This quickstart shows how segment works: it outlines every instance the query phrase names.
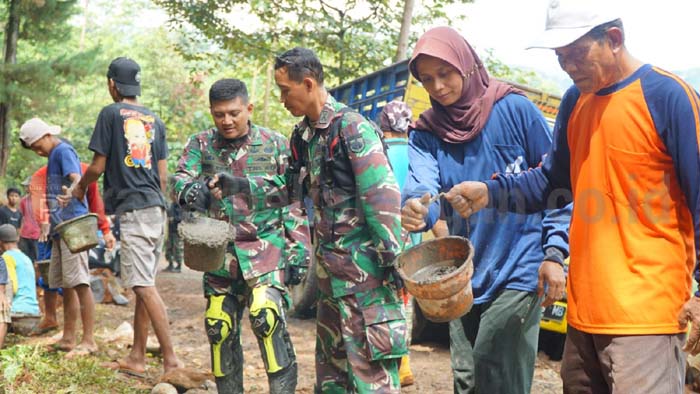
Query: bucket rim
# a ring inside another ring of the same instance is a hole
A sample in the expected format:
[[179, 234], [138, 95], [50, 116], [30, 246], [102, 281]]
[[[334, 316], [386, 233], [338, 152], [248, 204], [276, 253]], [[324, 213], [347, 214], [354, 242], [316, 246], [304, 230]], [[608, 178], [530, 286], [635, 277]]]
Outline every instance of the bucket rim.
[[56, 225], [55, 230], [57, 232], [59, 232], [68, 225], [82, 220], [90, 217], [94, 217], [96, 220], [98, 217], [98, 215], [94, 213], [90, 213], [82, 215], [67, 220], [60, 223]]
[[[468, 248], [468, 253], [463, 262], [472, 261], [474, 254], [474, 246], [468, 238], [460, 236], [451, 235], [433, 239], [421, 243], [410, 248], [404, 251], [396, 257], [394, 265], [402, 280], [417, 284], [420, 283], [407, 276], [402, 268], [398, 263], [401, 255], [415, 248], [422, 246], [424, 247], [429, 244], [447, 240], [454, 240], [465, 241]], [[457, 269], [441, 277], [442, 281], [459, 275], [468, 268], [468, 266], [473, 268], [473, 264], [467, 264], [465, 263], [460, 265]]]

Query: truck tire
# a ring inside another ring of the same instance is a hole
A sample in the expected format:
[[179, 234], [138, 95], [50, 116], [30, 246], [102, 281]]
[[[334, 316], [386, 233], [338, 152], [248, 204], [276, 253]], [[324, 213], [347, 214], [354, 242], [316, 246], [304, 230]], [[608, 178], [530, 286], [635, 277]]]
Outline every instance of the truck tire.
[[288, 288], [293, 304], [289, 312], [290, 316], [303, 319], [315, 317], [316, 309], [316, 303], [318, 299], [318, 286], [316, 272], [316, 261], [315, 256], [312, 256], [309, 268], [303, 280], [298, 285], [290, 286]]

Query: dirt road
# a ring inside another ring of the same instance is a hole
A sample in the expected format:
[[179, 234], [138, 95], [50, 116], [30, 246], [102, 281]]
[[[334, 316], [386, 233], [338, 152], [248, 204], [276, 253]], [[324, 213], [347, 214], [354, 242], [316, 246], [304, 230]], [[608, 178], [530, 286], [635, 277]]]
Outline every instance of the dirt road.
[[[205, 301], [201, 294], [201, 273], [184, 268], [182, 273], [161, 273], [158, 277], [158, 285], [161, 295], [167, 304], [171, 323], [171, 330], [177, 353], [188, 366], [208, 371], [210, 364], [207, 339], [203, 327], [203, 318]], [[411, 361], [416, 380], [416, 384], [404, 388], [404, 393], [420, 393], [443, 394], [452, 393], [452, 381], [448, 345], [439, 343], [422, 343], [411, 345]], [[296, 349], [299, 365], [298, 393], [313, 393], [314, 371], [315, 321], [311, 320], [290, 319], [290, 332]], [[245, 361], [244, 378], [246, 393], [268, 393], [267, 382], [256, 341], [249, 328], [248, 320], [243, 318], [243, 342]], [[535, 378], [532, 393], [542, 394], [561, 393], [561, 384], [557, 375], [558, 363], [550, 361], [541, 353], [536, 366]], [[128, 308], [111, 305], [98, 305], [98, 313], [101, 318], [98, 322], [98, 330], [113, 330], [124, 321], [130, 321], [133, 305], [133, 300]], [[149, 366], [149, 375], [158, 376], [159, 370]]]

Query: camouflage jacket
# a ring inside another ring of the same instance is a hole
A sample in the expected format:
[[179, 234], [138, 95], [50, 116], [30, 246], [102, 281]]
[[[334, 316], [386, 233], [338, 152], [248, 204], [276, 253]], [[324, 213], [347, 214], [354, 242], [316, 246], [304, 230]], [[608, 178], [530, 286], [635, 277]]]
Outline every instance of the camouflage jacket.
[[[282, 134], [251, 124], [249, 135], [232, 141], [222, 138], [215, 127], [190, 137], [178, 164], [175, 176], [174, 186], [176, 193], [180, 192], [186, 183], [222, 172], [228, 172], [233, 175], [247, 177], [250, 184], [251, 194], [239, 193], [218, 201], [213, 200], [209, 213], [210, 217], [231, 222], [236, 231], [233, 247], [235, 254], [223, 269], [232, 271], [237, 263], [245, 280], [258, 277], [269, 272], [284, 268], [287, 264], [308, 266], [310, 245], [308, 222], [298, 203], [290, 205], [284, 177], [289, 149], [287, 140]], [[236, 272], [229, 272], [235, 278]]]
[[[296, 128], [294, 133], [306, 142], [304, 152], [300, 152], [308, 168], [301, 170], [307, 178], [300, 181], [307, 184], [314, 206], [315, 233], [318, 241], [316, 246], [317, 268], [320, 289], [325, 293], [337, 297], [372, 289], [382, 285], [387, 270], [400, 250], [400, 192], [395, 178], [383, 149], [380, 138], [366, 119], [354, 111], [342, 114], [336, 114], [345, 106], [329, 95], [317, 123], [312, 127], [306, 117]], [[328, 175], [329, 161], [349, 159], [350, 188], [338, 187]], [[339, 135], [341, 141], [327, 141], [332, 122], [342, 122]]]

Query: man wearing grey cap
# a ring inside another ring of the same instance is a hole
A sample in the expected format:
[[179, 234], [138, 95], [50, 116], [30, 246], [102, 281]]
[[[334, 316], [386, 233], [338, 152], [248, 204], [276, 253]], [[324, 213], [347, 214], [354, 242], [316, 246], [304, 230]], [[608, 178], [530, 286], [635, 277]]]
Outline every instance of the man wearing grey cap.
[[[569, 74], [574, 84], [563, 97], [554, 131], [554, 143], [542, 167], [512, 178], [500, 177], [484, 182], [467, 182], [451, 196], [459, 202], [452, 205], [465, 217], [486, 206], [534, 211], [575, 201], [570, 230], [570, 258], [567, 313], [568, 329], [561, 370], [565, 393], [684, 393], [685, 352], [700, 354], [700, 293], [691, 294], [691, 271], [700, 279], [697, 263], [700, 249], [700, 97], [695, 90], [677, 76], [634, 58], [625, 47], [625, 33], [620, 15], [608, 11], [613, 4], [590, 0], [553, 0], [548, 8], [546, 31], [534, 46], [553, 49], [563, 70]], [[683, 348], [689, 321], [693, 323]]]
[[183, 366], [175, 354], [169, 331], [167, 311], [155, 285], [155, 277], [164, 239], [166, 201], [163, 194], [167, 175], [167, 149], [164, 124], [153, 112], [139, 103], [137, 98], [141, 93], [141, 69], [134, 60], [120, 56], [112, 61], [107, 71], [107, 86], [114, 103], [103, 108], [98, 117], [89, 146], [94, 153], [93, 160], [82, 179], [70, 193], [77, 198], [83, 198], [89, 184], [95, 181], [104, 173], [104, 197], [106, 214], [115, 214], [120, 224], [121, 238], [121, 262], [122, 276], [127, 286], [133, 289], [136, 296], [133, 345], [129, 355], [104, 366], [132, 376], [144, 376], [146, 364], [145, 355], [148, 327], [151, 323], [160, 344], [165, 372]]

